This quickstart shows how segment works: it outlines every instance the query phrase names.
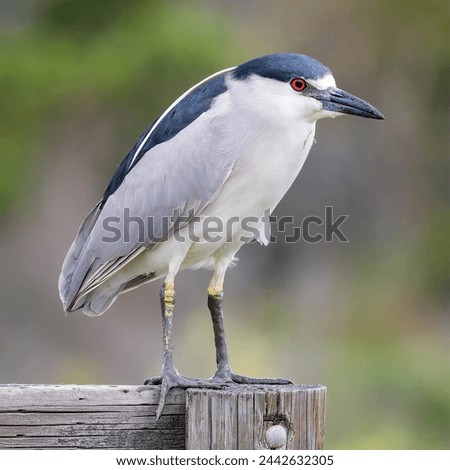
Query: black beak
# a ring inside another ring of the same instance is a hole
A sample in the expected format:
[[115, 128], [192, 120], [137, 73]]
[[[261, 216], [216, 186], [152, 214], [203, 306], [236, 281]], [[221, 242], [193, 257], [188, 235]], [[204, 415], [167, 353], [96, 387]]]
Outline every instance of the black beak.
[[345, 114], [349, 114], [374, 119], [384, 119], [384, 116], [375, 107], [361, 99], [349, 93], [337, 88], [332, 87], [322, 91], [320, 94], [319, 100], [323, 103], [323, 109], [334, 112]]

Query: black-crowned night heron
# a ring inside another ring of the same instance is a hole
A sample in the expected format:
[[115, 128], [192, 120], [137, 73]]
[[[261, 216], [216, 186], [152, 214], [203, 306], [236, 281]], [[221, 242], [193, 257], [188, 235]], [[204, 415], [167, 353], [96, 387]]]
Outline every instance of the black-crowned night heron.
[[[315, 59], [300, 54], [273, 54], [215, 73], [194, 86], [176, 100], [144, 133], [120, 165], [101, 199], [84, 221], [65, 259], [59, 281], [60, 297], [67, 312], [80, 309], [87, 315], [99, 315], [106, 311], [120, 294], [159, 278], [165, 278], [160, 294], [163, 322], [163, 358], [162, 375], [148, 379], [147, 383], [162, 385], [157, 417], [161, 414], [167, 392], [171, 387], [222, 387], [232, 383], [290, 383], [284, 379], [252, 378], [234, 374], [230, 368], [224, 331], [222, 304], [224, 276], [236, 253], [249, 238], [249, 221], [253, 222], [251, 234], [262, 243], [268, 244], [265, 226], [268, 213], [272, 212], [298, 175], [314, 141], [315, 125], [318, 119], [347, 114], [382, 120], [383, 115], [367, 102], [337, 88], [330, 70]], [[177, 271], [187, 268], [213, 268], [214, 273], [208, 289], [208, 305], [212, 318], [216, 350], [217, 370], [211, 379], [195, 379], [179, 375], [173, 364], [172, 324], [175, 299], [174, 282]]]

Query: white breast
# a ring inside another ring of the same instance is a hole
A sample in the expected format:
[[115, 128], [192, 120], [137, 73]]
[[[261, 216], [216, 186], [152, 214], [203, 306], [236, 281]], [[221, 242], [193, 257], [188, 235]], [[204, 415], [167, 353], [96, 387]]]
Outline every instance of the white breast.
[[229, 178], [221, 189], [215, 200], [204, 209], [203, 216], [213, 215], [222, 218], [227, 218], [231, 216], [262, 216], [267, 209], [271, 213], [290, 187], [299, 173], [305, 161], [311, 147], [314, 136], [314, 124], [308, 129], [299, 129], [297, 134], [282, 136], [267, 135], [260, 141], [255, 143], [237, 162]]

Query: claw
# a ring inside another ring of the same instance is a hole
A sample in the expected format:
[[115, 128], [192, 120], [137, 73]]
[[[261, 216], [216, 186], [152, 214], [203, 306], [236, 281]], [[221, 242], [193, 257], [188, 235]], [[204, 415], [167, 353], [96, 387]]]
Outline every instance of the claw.
[[161, 415], [165, 404], [166, 397], [168, 392], [173, 386], [169, 385], [168, 381], [163, 378], [161, 386], [159, 403], [156, 412], [156, 421], [159, 421]]

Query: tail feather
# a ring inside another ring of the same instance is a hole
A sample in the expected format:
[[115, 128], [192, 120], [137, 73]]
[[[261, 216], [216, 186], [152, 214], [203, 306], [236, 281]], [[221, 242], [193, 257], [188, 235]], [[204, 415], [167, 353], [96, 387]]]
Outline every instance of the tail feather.
[[88, 270], [92, 263], [92, 256], [84, 250], [86, 242], [101, 211], [100, 207], [101, 203], [100, 201], [91, 211], [80, 226], [78, 233], [68, 252], [64, 261], [58, 283], [59, 292], [60, 298], [63, 304], [65, 311], [70, 311], [70, 307], [76, 295], [78, 290], [81, 285]]
[[82, 309], [83, 313], [89, 316], [97, 316], [103, 314], [112, 304], [116, 300], [118, 296], [121, 292], [123, 287], [123, 284], [113, 286], [105, 287], [101, 286], [101, 287], [89, 293], [84, 299], [82, 305]]

